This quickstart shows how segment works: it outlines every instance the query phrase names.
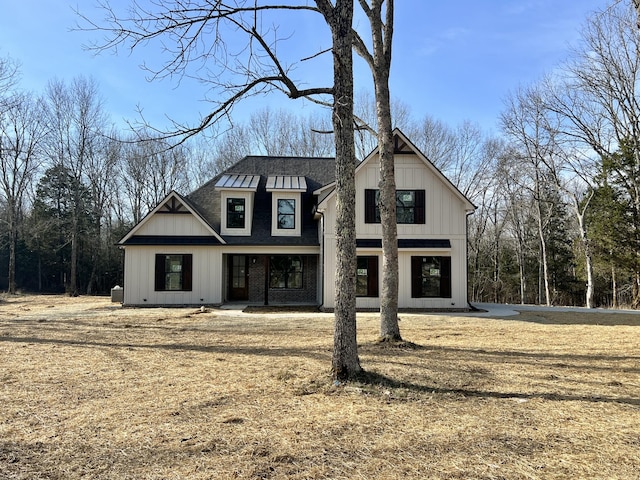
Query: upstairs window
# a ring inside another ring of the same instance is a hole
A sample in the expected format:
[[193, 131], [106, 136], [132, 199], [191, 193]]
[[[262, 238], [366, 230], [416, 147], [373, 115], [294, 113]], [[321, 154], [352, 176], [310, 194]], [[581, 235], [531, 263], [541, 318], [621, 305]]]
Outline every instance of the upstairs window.
[[255, 195], [261, 178], [260, 175], [230, 174], [223, 174], [218, 180], [215, 185], [215, 190], [220, 192], [220, 232], [223, 235], [236, 236], [251, 236], [252, 231], [253, 209]]
[[282, 198], [277, 200], [277, 221], [278, 229], [293, 230], [296, 228], [296, 223], [295, 219], [296, 215], [296, 199], [286, 199]]
[[[396, 190], [396, 218], [398, 224], [425, 224], [425, 190]], [[365, 192], [365, 223], [380, 223], [379, 195], [380, 196], [379, 190], [367, 189]]]
[[157, 254], [155, 258], [155, 291], [192, 291], [192, 254], [177, 255], [175, 254]]
[[245, 219], [246, 203], [245, 198], [231, 198], [227, 198], [227, 223], [226, 227], [232, 229], [245, 229]]
[[279, 191], [271, 191], [272, 199], [272, 210], [271, 235], [276, 236], [299, 237], [302, 233], [302, 198], [301, 193], [297, 192]]

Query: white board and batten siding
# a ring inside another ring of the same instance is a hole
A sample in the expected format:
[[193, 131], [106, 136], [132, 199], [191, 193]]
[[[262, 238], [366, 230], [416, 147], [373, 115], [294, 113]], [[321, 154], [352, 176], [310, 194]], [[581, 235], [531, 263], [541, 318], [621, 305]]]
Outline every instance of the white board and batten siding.
[[[403, 249], [399, 251], [398, 259], [399, 277], [399, 293], [398, 300], [400, 308], [429, 310], [434, 309], [463, 309], [468, 308], [466, 278], [467, 274], [466, 255], [466, 239], [451, 239], [451, 249]], [[411, 256], [451, 256], [451, 265], [452, 293], [451, 298], [411, 298]], [[335, 251], [336, 247], [335, 237], [325, 238], [325, 251], [324, 274], [326, 280], [335, 281], [334, 274], [337, 268]], [[325, 288], [323, 292], [323, 308], [335, 308], [335, 290], [332, 283], [325, 281]], [[380, 305], [380, 297], [356, 297], [356, 307], [360, 309], [377, 309]], [[357, 255], [378, 255], [379, 275], [379, 293], [382, 287], [381, 271], [382, 265], [382, 255], [380, 249], [358, 249]]]
[[[125, 250], [124, 283], [125, 287], [123, 304], [129, 306], [160, 305], [207, 305], [221, 303], [222, 279], [222, 254], [220, 250], [206, 246], [183, 245], [179, 246], [155, 245], [126, 245]], [[135, 232], [135, 236], [211, 236], [212, 233], [203, 222], [191, 213], [154, 213], [145, 219]], [[156, 254], [192, 255], [192, 291], [155, 291], [155, 260]]]
[[[158, 305], [213, 305], [222, 303], [222, 250], [207, 246], [126, 246], [125, 251], [125, 266], [124, 279], [126, 287], [124, 301], [124, 305], [131, 306]], [[155, 254], [192, 254], [192, 291], [155, 291]]]
[[151, 236], [161, 235], [166, 236], [172, 236], [176, 235], [185, 236], [206, 236], [211, 235], [211, 231], [207, 229], [203, 223], [192, 214], [164, 214], [156, 213], [146, 220], [135, 233], [138, 236], [146, 235]]
[[[467, 255], [466, 222], [470, 205], [435, 169], [427, 165], [417, 154], [396, 154], [395, 159], [396, 190], [425, 190], [425, 224], [397, 224], [398, 239], [445, 239], [450, 241], [451, 249], [423, 248], [399, 249], [399, 307], [421, 309], [467, 309]], [[411, 256], [451, 256], [452, 298], [411, 298]], [[380, 224], [365, 223], [365, 189], [379, 189], [379, 162], [376, 154], [357, 169], [356, 176], [356, 230], [358, 239], [382, 239], [382, 228]], [[325, 235], [324, 240], [324, 264], [325, 288], [323, 292], [323, 307], [335, 308], [334, 276], [336, 269], [336, 244], [335, 229], [336, 207], [335, 196], [330, 196], [323, 205]], [[358, 297], [356, 301], [357, 308], [379, 308], [379, 297]], [[381, 283], [382, 254], [380, 249], [358, 249], [357, 255], [379, 255], [379, 279]]]

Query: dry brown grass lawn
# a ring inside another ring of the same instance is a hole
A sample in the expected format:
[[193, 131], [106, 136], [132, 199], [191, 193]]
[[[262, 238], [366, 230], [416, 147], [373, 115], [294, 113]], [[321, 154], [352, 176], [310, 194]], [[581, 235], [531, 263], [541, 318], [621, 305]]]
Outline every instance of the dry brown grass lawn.
[[211, 310], [201, 314], [192, 309], [123, 309], [106, 299], [25, 296], [8, 298], [0, 304], [0, 479], [579, 479], [640, 479], [640, 315], [625, 315], [529, 313], [501, 320], [431, 315], [402, 315], [402, 334], [416, 347], [395, 348], [376, 344], [377, 322], [375, 314], [358, 315], [360, 354], [369, 382], [332, 385], [329, 374], [332, 338], [332, 316], [327, 314], [248, 314]]

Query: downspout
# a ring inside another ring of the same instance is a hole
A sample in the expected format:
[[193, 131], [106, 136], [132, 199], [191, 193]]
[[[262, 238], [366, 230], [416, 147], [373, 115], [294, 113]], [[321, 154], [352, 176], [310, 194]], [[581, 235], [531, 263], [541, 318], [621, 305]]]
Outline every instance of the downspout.
[[469, 248], [468, 227], [468, 222], [469, 216], [475, 212], [472, 210], [467, 212], [465, 216], [465, 257], [464, 261], [465, 271], [465, 290], [466, 302], [468, 307], [471, 311], [475, 311], [479, 310], [470, 303], [469, 292], [468, 278], [469, 264], [469, 256], [468, 252]]
[[264, 266], [265, 264], [264, 273], [264, 305], [267, 306], [269, 305], [268, 295], [269, 291], [269, 278], [270, 262], [270, 258], [268, 254], [267, 253], [264, 257]]
[[318, 217], [319, 225], [319, 229], [318, 231], [320, 248], [319, 261], [318, 281], [319, 309], [322, 310], [324, 303], [324, 284], [326, 276], [325, 275], [325, 241], [324, 243], [325, 236], [324, 215], [323, 211], [316, 209], [314, 215]]

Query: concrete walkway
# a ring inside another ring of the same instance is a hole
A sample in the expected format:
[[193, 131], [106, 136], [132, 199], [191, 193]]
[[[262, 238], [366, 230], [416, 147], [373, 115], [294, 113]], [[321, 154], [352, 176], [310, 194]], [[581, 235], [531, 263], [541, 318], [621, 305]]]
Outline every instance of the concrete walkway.
[[640, 310], [620, 309], [615, 309], [594, 308], [590, 309], [583, 307], [548, 306], [532, 305], [508, 304], [482, 303], [473, 303], [472, 305], [483, 312], [469, 312], [460, 315], [463, 316], [486, 317], [500, 317], [518, 315], [520, 311], [545, 311], [568, 312], [576, 312], [586, 314], [596, 313], [619, 314], [636, 314], [640, 315]]

